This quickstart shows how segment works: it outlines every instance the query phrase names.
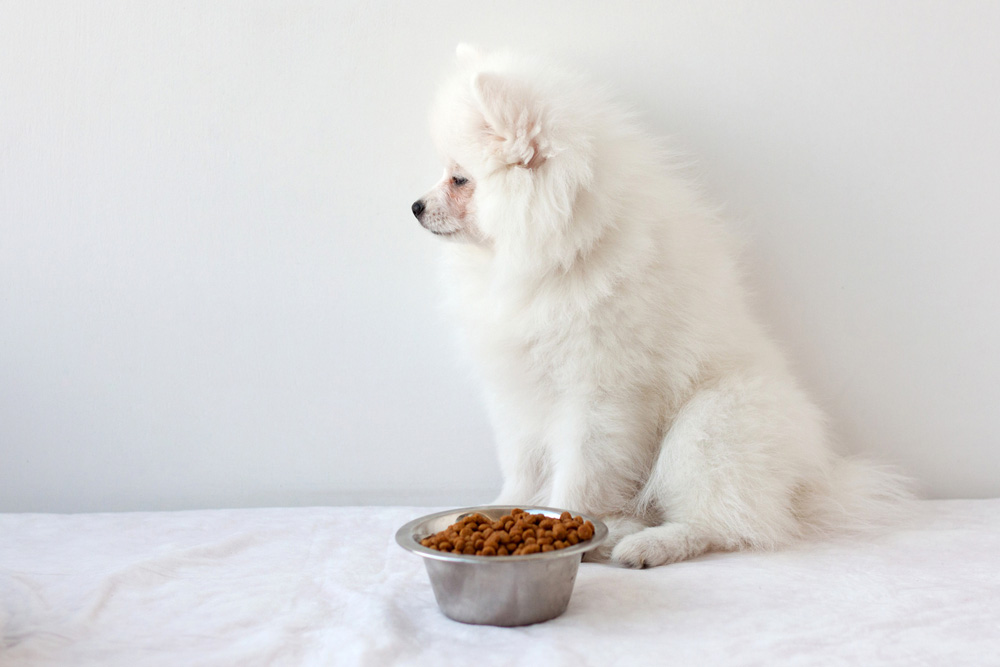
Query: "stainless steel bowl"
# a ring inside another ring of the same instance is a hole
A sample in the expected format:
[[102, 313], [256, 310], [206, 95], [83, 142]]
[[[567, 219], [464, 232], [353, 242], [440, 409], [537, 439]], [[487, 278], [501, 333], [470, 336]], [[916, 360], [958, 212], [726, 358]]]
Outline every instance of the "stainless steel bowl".
[[[423, 557], [435, 597], [442, 612], [450, 618], [464, 623], [503, 626], [518, 626], [546, 621], [563, 613], [568, 605], [583, 554], [597, 547], [607, 538], [608, 530], [604, 523], [594, 517], [570, 512], [594, 523], [595, 531], [593, 538], [564, 549], [536, 554], [513, 556], [479, 556], [444, 553], [422, 546], [420, 540], [444, 529], [468, 515], [479, 513], [494, 521], [513, 510], [515, 506], [481, 506], [446, 511], [424, 516], [405, 524], [396, 532], [396, 541], [400, 546]], [[526, 512], [558, 518], [564, 510], [533, 506], [519, 506]]]

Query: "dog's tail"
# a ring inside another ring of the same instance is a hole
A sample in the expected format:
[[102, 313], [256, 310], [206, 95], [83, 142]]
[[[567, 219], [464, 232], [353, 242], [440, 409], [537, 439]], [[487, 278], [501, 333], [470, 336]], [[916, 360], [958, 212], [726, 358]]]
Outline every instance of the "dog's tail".
[[867, 459], [855, 457], [837, 457], [828, 477], [815, 488], [805, 494], [799, 507], [808, 529], [826, 535], [867, 532], [900, 522], [912, 513], [916, 496], [914, 481], [896, 469], [876, 463]]

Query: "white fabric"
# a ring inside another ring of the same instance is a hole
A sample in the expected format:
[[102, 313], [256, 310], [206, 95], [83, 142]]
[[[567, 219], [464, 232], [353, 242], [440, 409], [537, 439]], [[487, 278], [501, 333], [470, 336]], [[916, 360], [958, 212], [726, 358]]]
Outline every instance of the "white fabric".
[[996, 500], [921, 502], [917, 519], [880, 537], [810, 544], [773, 554], [716, 554], [643, 572], [583, 563], [568, 612], [551, 622], [520, 628], [469, 626], [447, 620], [437, 609], [421, 559], [399, 548], [392, 540], [397, 526], [430, 510], [423, 508], [315, 508], [86, 515], [0, 515], [0, 666], [36, 665], [133, 666], [150, 665], [524, 665], [995, 665], [1000, 663], [1000, 499]]

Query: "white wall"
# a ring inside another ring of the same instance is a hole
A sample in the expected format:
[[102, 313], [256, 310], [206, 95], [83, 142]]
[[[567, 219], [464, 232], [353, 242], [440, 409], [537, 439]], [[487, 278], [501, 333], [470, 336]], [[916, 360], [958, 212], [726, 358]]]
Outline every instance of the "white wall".
[[426, 130], [425, 108], [457, 40], [544, 50], [610, 81], [643, 112], [648, 126], [694, 156], [709, 193], [726, 204], [749, 243], [747, 256], [763, 310], [850, 448], [894, 460], [922, 479], [931, 496], [987, 496], [1000, 494], [1000, 353], [1000, 130], [1000, 4], [993, 2], [542, 3], [204, 2], [39, 3], [25, 0], [0, 7], [0, 510], [75, 511], [330, 503], [459, 503], [489, 500], [500, 482], [475, 381], [454, 356], [450, 323], [437, 309], [436, 241], [412, 220], [408, 205], [440, 176]]

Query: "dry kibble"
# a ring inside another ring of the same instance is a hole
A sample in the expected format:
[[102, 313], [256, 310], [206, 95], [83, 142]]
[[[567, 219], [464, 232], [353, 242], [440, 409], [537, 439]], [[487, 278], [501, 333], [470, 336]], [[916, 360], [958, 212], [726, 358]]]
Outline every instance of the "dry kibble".
[[494, 521], [480, 514], [467, 516], [443, 530], [420, 540], [421, 545], [441, 552], [483, 556], [525, 555], [548, 552], [566, 548], [592, 538], [594, 534], [594, 525], [578, 516], [574, 517], [568, 512], [563, 512], [558, 519], [540, 514], [531, 514], [521, 509], [516, 509]]

